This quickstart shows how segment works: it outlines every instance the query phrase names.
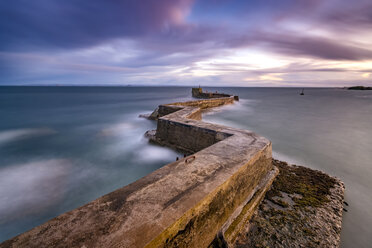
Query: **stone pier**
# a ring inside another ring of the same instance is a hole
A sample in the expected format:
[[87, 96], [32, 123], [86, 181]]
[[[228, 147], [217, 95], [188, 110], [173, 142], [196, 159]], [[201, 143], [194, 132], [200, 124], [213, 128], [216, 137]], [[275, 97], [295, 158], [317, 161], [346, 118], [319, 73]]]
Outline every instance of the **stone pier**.
[[190, 156], [168, 164], [133, 183], [101, 197], [79, 208], [61, 215], [31, 230], [2, 243], [0, 247], [200, 247], [216, 246], [218, 244], [233, 242], [237, 232], [250, 217], [270, 186], [278, 171], [272, 164], [272, 146], [269, 140], [249, 131], [208, 123], [201, 121], [203, 109], [234, 103], [234, 96], [228, 97], [160, 105], [155, 115], [158, 123], [157, 130], [150, 139], [154, 142], [184, 151]]

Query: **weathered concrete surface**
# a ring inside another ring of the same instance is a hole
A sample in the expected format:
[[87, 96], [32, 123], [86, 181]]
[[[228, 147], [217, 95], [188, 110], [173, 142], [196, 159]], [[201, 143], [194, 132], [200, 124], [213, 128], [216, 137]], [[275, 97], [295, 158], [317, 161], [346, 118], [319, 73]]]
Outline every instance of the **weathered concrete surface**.
[[[262, 200], [266, 193], [270, 188], [279, 171], [275, 166], [271, 172], [269, 172], [256, 188], [248, 197], [235, 211], [224, 224], [217, 235], [216, 238], [217, 244], [219, 244], [224, 243], [226, 247], [232, 247], [237, 237], [241, 232], [246, 223], [250, 220], [256, 209], [262, 201]], [[214, 246], [212, 243], [212, 247], [222, 247], [214, 243]]]
[[229, 96], [227, 97], [223, 97], [211, 99], [207, 101], [205, 100], [197, 100], [182, 102], [176, 102], [174, 103], [161, 105], [157, 108], [150, 114], [141, 114], [139, 117], [147, 118], [151, 120], [156, 120], [160, 117], [164, 116], [179, 110], [183, 108], [185, 106], [196, 107], [200, 109], [197, 113], [196, 113], [198, 117], [194, 118], [191, 116], [188, 118], [201, 120], [201, 110], [225, 105], [234, 103], [235, 97]]
[[167, 165], [131, 184], [106, 195], [79, 208], [59, 216], [31, 230], [1, 244], [0, 247], [208, 247], [221, 227], [236, 210], [254, 192], [258, 190], [257, 186], [264, 182], [267, 174], [273, 169], [271, 154], [271, 142], [251, 132], [207, 123], [200, 121], [202, 108], [231, 102], [230, 97], [223, 100], [205, 100], [195, 105], [191, 102], [185, 107], [178, 103], [159, 108], [159, 117], [164, 110], [172, 113], [159, 118], [156, 140], [160, 142], [164, 141], [176, 147], [183, 147], [194, 153], [192, 158], [185, 158]]

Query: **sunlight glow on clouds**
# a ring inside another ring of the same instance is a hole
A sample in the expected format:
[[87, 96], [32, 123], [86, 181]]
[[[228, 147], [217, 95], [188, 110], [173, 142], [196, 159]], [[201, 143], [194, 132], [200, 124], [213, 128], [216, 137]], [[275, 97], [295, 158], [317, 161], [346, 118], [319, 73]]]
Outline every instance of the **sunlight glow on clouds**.
[[372, 3], [366, 0], [346, 1], [299, 1], [291, 0], [264, 4], [258, 0], [231, 1], [223, 0], [174, 0], [135, 2], [124, 0], [112, 2], [73, 0], [60, 1], [50, 0], [46, 5], [44, 1], [6, 0], [0, 2], [0, 33], [0, 85], [39, 84], [162, 85], [193, 85], [197, 82], [206, 85], [231, 86], [322, 86], [371, 85], [372, 55], [372, 20], [371, 15]]
[[363, 76], [361, 77], [365, 78], [369, 78], [371, 74], [372, 73], [365, 73], [361, 75]]
[[280, 75], [282, 74], [268, 74], [260, 76], [260, 80], [273, 81], [283, 81], [283, 78], [280, 78]]

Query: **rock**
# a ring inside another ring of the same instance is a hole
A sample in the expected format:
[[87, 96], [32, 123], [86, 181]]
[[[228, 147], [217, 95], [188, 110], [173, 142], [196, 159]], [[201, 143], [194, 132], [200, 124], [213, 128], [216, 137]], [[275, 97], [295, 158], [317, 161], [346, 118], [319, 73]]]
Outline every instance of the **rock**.
[[[265, 198], [252, 218], [246, 225], [238, 236], [233, 247], [301, 247], [339, 247], [342, 219], [344, 191], [344, 184], [338, 179], [330, 176], [318, 171], [299, 166], [290, 166], [284, 162], [273, 160], [273, 164], [280, 169], [280, 173], [275, 180], [270, 191], [267, 192]], [[283, 204], [283, 206], [276, 205], [279, 199], [288, 203], [287, 197], [290, 197], [294, 204]]]

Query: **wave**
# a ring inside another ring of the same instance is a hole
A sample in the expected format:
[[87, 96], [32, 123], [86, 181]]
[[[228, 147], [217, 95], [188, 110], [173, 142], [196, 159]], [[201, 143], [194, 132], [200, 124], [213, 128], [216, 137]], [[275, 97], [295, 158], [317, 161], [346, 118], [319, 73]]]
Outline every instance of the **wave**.
[[182, 156], [178, 153], [168, 148], [161, 147], [153, 145], [147, 145], [141, 149], [141, 151], [136, 150], [136, 160], [141, 163], [151, 163], [155, 161], [166, 161], [173, 160], [173, 158], [175, 162], [177, 155], [178, 157]]
[[113, 136], [117, 135], [124, 134], [135, 129], [136, 127], [133, 123], [123, 122], [125, 123], [121, 123], [113, 125], [112, 125], [101, 130], [102, 131], [98, 134], [101, 136]]

